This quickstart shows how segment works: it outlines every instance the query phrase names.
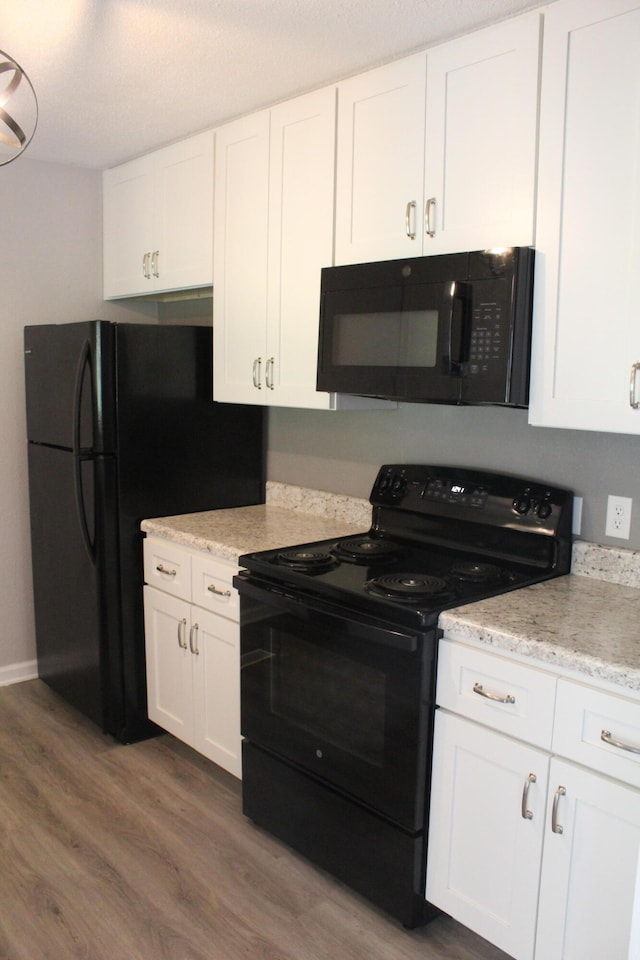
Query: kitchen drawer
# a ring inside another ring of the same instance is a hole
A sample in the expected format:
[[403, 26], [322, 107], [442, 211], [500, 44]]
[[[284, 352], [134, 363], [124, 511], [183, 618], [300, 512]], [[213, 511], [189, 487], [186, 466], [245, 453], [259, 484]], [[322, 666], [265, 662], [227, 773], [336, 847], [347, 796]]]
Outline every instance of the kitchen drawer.
[[486, 652], [443, 639], [440, 643], [436, 700], [438, 705], [521, 740], [548, 750], [551, 746], [554, 714], [556, 678], [533, 667], [512, 661], [490, 652]]
[[192, 555], [189, 551], [178, 545], [164, 539], [153, 537], [146, 537], [143, 544], [144, 556], [144, 576], [145, 582], [165, 592], [188, 601], [191, 601], [191, 573]]
[[[553, 752], [634, 786], [640, 788], [640, 702], [635, 700], [598, 690], [561, 678], [558, 683], [555, 727], [553, 741]], [[602, 739], [603, 733], [619, 745], [608, 743]]]
[[192, 603], [220, 614], [230, 619], [239, 621], [239, 594], [232, 584], [232, 579], [238, 569], [236, 565], [203, 553], [194, 553], [192, 557]]

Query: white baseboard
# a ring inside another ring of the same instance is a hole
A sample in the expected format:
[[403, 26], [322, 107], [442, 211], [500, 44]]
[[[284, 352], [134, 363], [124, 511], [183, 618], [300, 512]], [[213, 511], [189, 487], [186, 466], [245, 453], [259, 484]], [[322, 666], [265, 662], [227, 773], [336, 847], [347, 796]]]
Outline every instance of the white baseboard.
[[4, 667], [0, 667], [0, 687], [28, 680], [34, 679], [38, 677], [37, 664], [37, 660], [32, 660], [10, 665]]

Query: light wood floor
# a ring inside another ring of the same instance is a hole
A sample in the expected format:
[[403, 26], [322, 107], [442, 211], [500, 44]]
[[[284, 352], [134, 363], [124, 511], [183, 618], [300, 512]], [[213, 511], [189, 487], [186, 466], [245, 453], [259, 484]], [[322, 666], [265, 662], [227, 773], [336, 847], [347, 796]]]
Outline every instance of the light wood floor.
[[0, 959], [8, 960], [306, 960], [505, 960], [505, 955], [444, 916], [418, 931], [408, 931], [242, 818], [239, 783], [168, 735], [131, 746], [116, 745], [37, 680], [0, 689]]

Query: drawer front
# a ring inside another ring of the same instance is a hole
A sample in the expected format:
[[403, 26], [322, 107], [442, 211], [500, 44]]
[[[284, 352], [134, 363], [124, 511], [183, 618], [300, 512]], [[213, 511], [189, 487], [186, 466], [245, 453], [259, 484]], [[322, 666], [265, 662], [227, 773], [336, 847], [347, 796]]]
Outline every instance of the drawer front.
[[144, 576], [145, 582], [167, 593], [185, 600], [191, 601], [191, 552], [169, 541], [154, 537], [146, 537], [144, 541]]
[[640, 702], [598, 690], [561, 678], [558, 682], [556, 718], [553, 742], [553, 751], [561, 756], [640, 788]]
[[438, 705], [499, 731], [547, 750], [551, 748], [556, 684], [556, 678], [539, 670], [491, 653], [446, 640], [440, 641], [436, 700]]
[[236, 565], [226, 562], [203, 553], [194, 553], [192, 557], [192, 603], [218, 613], [232, 620], [239, 621], [239, 594], [232, 584], [232, 579], [238, 569]]

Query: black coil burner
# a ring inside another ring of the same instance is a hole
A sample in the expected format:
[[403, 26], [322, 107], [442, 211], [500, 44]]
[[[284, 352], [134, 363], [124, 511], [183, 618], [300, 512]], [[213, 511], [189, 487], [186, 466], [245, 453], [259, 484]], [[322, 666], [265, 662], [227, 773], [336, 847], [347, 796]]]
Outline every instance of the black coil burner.
[[463, 561], [454, 565], [449, 572], [451, 576], [460, 581], [474, 583], [484, 583], [495, 582], [500, 580], [502, 573], [501, 568], [493, 564], [489, 563], [474, 561]]
[[336, 564], [335, 558], [329, 553], [322, 551], [318, 551], [307, 549], [293, 549], [279, 552], [276, 557], [277, 563], [298, 571], [303, 571], [311, 573], [324, 571], [330, 568]]
[[440, 598], [450, 593], [449, 587], [444, 579], [432, 575], [407, 573], [402, 572], [384, 575], [375, 578], [367, 582], [366, 587], [370, 593], [389, 599], [412, 603]]
[[332, 553], [340, 559], [355, 563], [368, 563], [395, 557], [401, 552], [401, 546], [390, 540], [380, 540], [367, 537], [339, 541], [332, 547]]

